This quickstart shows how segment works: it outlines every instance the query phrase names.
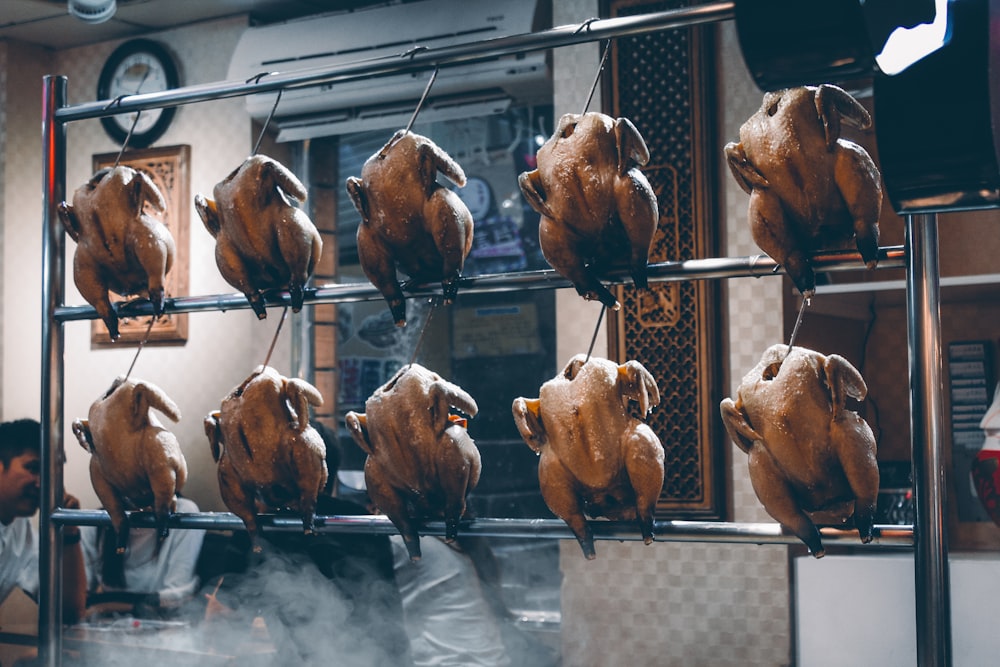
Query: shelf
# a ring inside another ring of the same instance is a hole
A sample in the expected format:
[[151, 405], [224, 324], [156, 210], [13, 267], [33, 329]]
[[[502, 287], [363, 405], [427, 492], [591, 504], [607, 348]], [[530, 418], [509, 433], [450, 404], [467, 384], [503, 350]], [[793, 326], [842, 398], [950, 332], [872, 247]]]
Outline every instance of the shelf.
[[[906, 284], [904, 280], [884, 280], [833, 284], [817, 286], [816, 292], [807, 312], [861, 320], [869, 320], [872, 304], [878, 307], [901, 308], [905, 305], [905, 294]], [[995, 298], [1000, 292], [1000, 273], [944, 277], [939, 279], [941, 300], [944, 305], [979, 301], [985, 298]], [[795, 293], [796, 304], [801, 304], [801, 295]]]
[[[801, 545], [799, 538], [784, 532], [777, 523], [745, 523], [671, 520], [654, 522], [654, 536], [657, 542], [703, 542]], [[565, 522], [559, 519], [527, 519], [481, 518], [460, 521], [460, 534], [479, 537], [575, 539]], [[848, 546], [868, 549], [913, 547], [913, 527], [904, 525], [875, 525], [875, 539], [867, 545], [860, 542], [856, 531], [822, 528], [821, 532], [825, 546]], [[385, 515], [361, 515], [357, 516], [316, 516], [316, 533], [397, 534], [398, 530]], [[242, 520], [229, 512], [204, 512], [172, 515], [168, 521], [168, 527], [182, 529], [227, 530], [245, 530]], [[639, 541], [643, 540], [634, 521], [589, 521], [596, 540]], [[60, 509], [51, 513], [51, 520], [58, 524], [98, 526], [110, 526], [110, 519], [106, 511]], [[262, 514], [257, 517], [263, 531], [276, 530], [288, 532], [302, 531], [302, 519], [295, 515]], [[150, 512], [129, 513], [129, 527], [155, 528], [155, 515]], [[421, 523], [420, 536], [445, 536], [445, 526], [443, 520]]]
[[[647, 268], [649, 283], [742, 277], [762, 277], [783, 274], [779, 266], [768, 255], [752, 255], [743, 257], [698, 259], [650, 264]], [[564, 288], [570, 288], [573, 284], [551, 269], [532, 271], [464, 277], [459, 280], [458, 294]], [[378, 301], [384, 297], [370, 282], [340, 283], [305, 289], [304, 304]], [[245, 309], [250, 307], [245, 295], [237, 293], [203, 296], [184, 296], [167, 299], [165, 313], [173, 313]], [[816, 254], [811, 262], [818, 271], [837, 272], [866, 270], [859, 254], [848, 252]], [[55, 307], [53, 317], [58, 322], [94, 319], [98, 317], [94, 307], [77, 305]], [[887, 246], [879, 249], [879, 269], [903, 268], [905, 259], [902, 246]], [[152, 306], [148, 300], [138, 299], [117, 305], [116, 310], [120, 317], [152, 316]], [[291, 304], [287, 291], [274, 290], [265, 294], [266, 306], [286, 306]], [[432, 296], [440, 291], [439, 285], [427, 284], [406, 289], [407, 297]], [[610, 284], [632, 284], [626, 270], [609, 273], [606, 278]]]

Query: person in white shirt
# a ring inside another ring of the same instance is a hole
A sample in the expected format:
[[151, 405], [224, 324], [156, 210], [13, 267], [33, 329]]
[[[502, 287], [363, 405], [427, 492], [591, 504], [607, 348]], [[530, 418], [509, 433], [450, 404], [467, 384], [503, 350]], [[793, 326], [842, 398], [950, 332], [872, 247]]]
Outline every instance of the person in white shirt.
[[429, 536], [421, 537], [422, 558], [412, 562], [400, 535], [391, 535], [396, 579], [402, 596], [404, 616], [414, 662], [419, 667], [509, 667], [512, 663], [502, 640], [500, 624], [484, 593], [473, 559], [456, 544], [447, 544], [440, 538]]
[[[157, 548], [157, 536], [155, 528], [131, 528], [125, 557], [115, 553], [115, 542], [111, 528], [86, 526], [82, 529], [83, 549], [86, 563], [88, 590], [93, 599], [110, 601], [103, 611], [135, 611], [137, 605], [156, 615], [168, 614], [192, 598], [201, 584], [195, 570], [203, 543], [205, 531], [198, 529], [173, 529]], [[197, 504], [188, 498], [177, 497], [177, 513], [195, 513], [199, 511]]]
[[[39, 422], [28, 418], [0, 423], [0, 603], [18, 586], [36, 602], [39, 588], [39, 535], [31, 518], [38, 510], [40, 501], [41, 443], [41, 428]], [[82, 616], [85, 606], [85, 574], [78, 527], [66, 525], [61, 531], [64, 544], [62, 563], [62, 606], [64, 622], [74, 623]], [[65, 494], [62, 505], [66, 508], [79, 508], [79, 502], [75, 497]]]

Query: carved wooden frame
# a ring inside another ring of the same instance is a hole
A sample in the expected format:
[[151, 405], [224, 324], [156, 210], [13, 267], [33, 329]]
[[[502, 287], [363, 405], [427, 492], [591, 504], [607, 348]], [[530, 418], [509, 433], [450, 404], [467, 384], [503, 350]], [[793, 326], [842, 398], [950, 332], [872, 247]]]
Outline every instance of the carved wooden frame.
[[[656, 377], [662, 402], [647, 419], [666, 451], [666, 480], [657, 505], [657, 518], [726, 519], [726, 448], [719, 414], [722, 386], [719, 281], [654, 282], [646, 291], [619, 287], [617, 294], [622, 307], [608, 325], [609, 355], [621, 362], [636, 358]], [[700, 26], [618, 39], [613, 41], [610, 72], [604, 75], [606, 113], [629, 118], [643, 135], [652, 156], [643, 170], [658, 196], [660, 219], [649, 262], [675, 261], [716, 256], [719, 243], [712, 187], [719, 153], [712, 130], [712, 33]], [[679, 8], [689, 3], [676, 0], [608, 0], [608, 15], [615, 17]]]
[[[173, 236], [176, 248], [173, 265], [166, 277], [165, 288], [167, 298], [187, 295], [189, 290], [189, 265], [190, 169], [191, 146], [187, 145], [172, 146], [129, 151], [123, 155], [120, 164], [129, 166], [148, 175], [163, 195], [166, 202], [166, 210], [161, 214], [156, 214]], [[98, 319], [91, 322], [91, 346], [95, 348], [111, 346], [138, 345], [144, 340], [149, 328], [148, 344], [171, 345], [184, 345], [188, 336], [188, 313], [167, 313], [157, 318], [149, 330], [151, 316], [133, 317], [119, 314], [120, 338], [113, 342], [104, 323]], [[114, 165], [119, 156], [117, 152], [93, 155], [93, 172]], [[116, 294], [111, 294], [112, 302], [116, 304], [126, 301]]]

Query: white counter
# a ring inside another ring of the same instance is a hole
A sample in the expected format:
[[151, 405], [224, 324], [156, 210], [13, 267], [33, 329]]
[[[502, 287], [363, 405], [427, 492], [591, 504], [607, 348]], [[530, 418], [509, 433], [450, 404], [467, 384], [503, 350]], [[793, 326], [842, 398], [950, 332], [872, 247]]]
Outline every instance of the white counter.
[[[913, 667], [916, 663], [916, 629], [913, 554], [908, 554], [831, 556], [817, 559], [808, 556], [794, 559], [795, 603], [795, 626], [798, 667], [842, 667], [846, 665], [868, 665], [882, 667]], [[1000, 554], [950, 554], [950, 563], [953, 667], [979, 667], [996, 664], [1000, 637], [996, 613], [1000, 598]]]

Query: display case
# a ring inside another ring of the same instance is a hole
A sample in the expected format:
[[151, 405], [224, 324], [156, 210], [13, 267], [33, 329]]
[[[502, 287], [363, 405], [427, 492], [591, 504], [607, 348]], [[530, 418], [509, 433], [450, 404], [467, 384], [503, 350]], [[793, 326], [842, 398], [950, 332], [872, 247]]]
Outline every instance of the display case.
[[[915, 539], [911, 526], [876, 526], [876, 542], [866, 547], [916, 548], [918, 634], [926, 644], [918, 647], [918, 656], [946, 644], [948, 579], [941, 566], [947, 548], [933, 524], [934, 513], [946, 510], [934, 471], [942, 467], [940, 371], [936, 364], [941, 352], [936, 216], [917, 214], [905, 218], [906, 236], [902, 245], [881, 247], [879, 264], [885, 269], [901, 269], [909, 340], [907, 372], [910, 377], [914, 450], [914, 487], [918, 494], [917, 523], [930, 519]], [[95, 319], [93, 308], [65, 304], [65, 240], [55, 210], [65, 195], [66, 123], [111, 114], [107, 100], [68, 106], [65, 77], [46, 77], [43, 104], [44, 192], [42, 380], [43, 467], [41, 529], [40, 640], [44, 664], [60, 663], [62, 640], [59, 619], [61, 541], [57, 535], [64, 524], [105, 525], [110, 521], [104, 511], [61, 509], [64, 416], [62, 403], [63, 367], [63, 326], [70, 321]], [[585, 26], [564, 26], [541, 32], [413, 53], [405, 63], [406, 69], [431, 68], [468, 61], [732, 19], [733, 2], [723, 2], [620, 18], [589, 21]], [[215, 99], [387, 74], [404, 68], [398, 60], [384, 59], [316, 71], [274, 73], [245, 82], [226, 82], [125, 97], [115, 102], [114, 113], [203, 102]], [[798, 539], [783, 533], [778, 525], [716, 521], [657, 521], [653, 529], [657, 541], [692, 541], [761, 544], [796, 544]], [[779, 268], [765, 255], [658, 262], [649, 266], [650, 282], [673, 282], [774, 276]], [[465, 295], [495, 291], [563, 289], [571, 286], [551, 270], [482, 275], [463, 279], [459, 290]], [[463, 523], [460, 530], [470, 534], [539, 539], [573, 538], [561, 521], [479, 518]], [[305, 305], [380, 300], [382, 296], [369, 284], [323, 285], [307, 291]], [[249, 308], [244, 296], [223, 294], [174, 298], [166, 306], [171, 314]], [[318, 530], [393, 533], [395, 528], [383, 517], [325, 517]], [[206, 528], [242, 530], [242, 523], [228, 512], [172, 516], [171, 529]], [[813, 258], [822, 271], [837, 274], [853, 272], [863, 265], [855, 253], [831, 253]], [[596, 539], [641, 540], [636, 527], [618, 521], [592, 521]], [[266, 521], [266, 530], [300, 530], [301, 522], [276, 516]], [[825, 544], [856, 544], [856, 537], [841, 531], [824, 531]], [[444, 535], [443, 522], [427, 522], [422, 534]], [[150, 305], [138, 301], [122, 311], [151, 315]], [[282, 306], [289, 302], [288, 293], [268, 295], [268, 306]], [[152, 516], [132, 515], [136, 525], [152, 525]], [[434, 292], [430, 286], [409, 292], [416, 297]], [[627, 276], [609, 275], [611, 282], [626, 284]]]

